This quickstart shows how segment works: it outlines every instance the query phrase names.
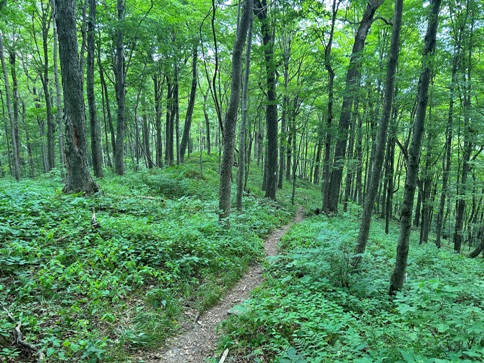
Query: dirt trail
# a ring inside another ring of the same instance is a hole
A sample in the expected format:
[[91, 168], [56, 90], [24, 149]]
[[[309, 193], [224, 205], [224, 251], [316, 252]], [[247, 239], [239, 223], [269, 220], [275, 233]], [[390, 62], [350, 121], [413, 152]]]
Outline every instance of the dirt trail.
[[[213, 357], [218, 338], [216, 328], [219, 323], [226, 319], [228, 310], [248, 298], [252, 290], [262, 282], [262, 268], [260, 264], [251, 267], [239, 281], [218, 304], [206, 312], [190, 325], [186, 326], [185, 330], [182, 334], [171, 339], [167, 343], [168, 349], [157, 352], [153, 352], [143, 356], [139, 356], [135, 358], [135, 362], [140, 363], [202, 363], [208, 358]], [[266, 256], [273, 256], [277, 254], [277, 245], [282, 236], [286, 233], [293, 223], [301, 222], [304, 210], [300, 209], [294, 221], [274, 231], [266, 241], [264, 249]]]

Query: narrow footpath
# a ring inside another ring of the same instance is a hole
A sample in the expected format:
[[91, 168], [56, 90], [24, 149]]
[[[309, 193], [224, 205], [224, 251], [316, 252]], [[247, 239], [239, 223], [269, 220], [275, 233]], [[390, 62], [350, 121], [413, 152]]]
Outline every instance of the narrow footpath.
[[[145, 356], [139, 356], [135, 359], [135, 363], [203, 363], [207, 358], [214, 357], [214, 353], [219, 336], [216, 331], [217, 325], [226, 319], [228, 311], [234, 306], [247, 299], [254, 288], [263, 282], [262, 270], [262, 266], [259, 264], [249, 268], [247, 272], [219, 303], [199, 317], [193, 323], [186, 327], [182, 334], [172, 338], [167, 343], [167, 348], [158, 352], [153, 352], [149, 353]], [[277, 245], [280, 240], [293, 224], [302, 221], [303, 210], [299, 209], [296, 218], [290, 223], [278, 229], [274, 230], [270, 236], [266, 241], [264, 247], [266, 257], [277, 255]]]

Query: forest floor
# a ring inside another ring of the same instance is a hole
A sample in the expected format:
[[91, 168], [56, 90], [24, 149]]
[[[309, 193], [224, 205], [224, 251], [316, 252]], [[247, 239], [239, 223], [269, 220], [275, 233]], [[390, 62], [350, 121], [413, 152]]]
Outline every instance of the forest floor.
[[[217, 305], [207, 311], [200, 316], [196, 312], [190, 311], [184, 312], [187, 316], [187, 320], [182, 329], [182, 333], [170, 339], [164, 348], [158, 351], [152, 352], [139, 352], [133, 362], [140, 363], [199, 363], [203, 362], [209, 358], [214, 358], [215, 351], [219, 335], [217, 332], [217, 326], [224, 320], [225, 320], [230, 309], [246, 300], [250, 295], [253, 289], [262, 283], [263, 279], [262, 270], [262, 264], [258, 264], [251, 267], [238, 282]], [[269, 238], [265, 241], [264, 250], [266, 257], [274, 256], [278, 254], [277, 246], [280, 240], [294, 223], [300, 222], [303, 218], [303, 209], [300, 207], [295, 218], [292, 222], [285, 225], [273, 231]]]

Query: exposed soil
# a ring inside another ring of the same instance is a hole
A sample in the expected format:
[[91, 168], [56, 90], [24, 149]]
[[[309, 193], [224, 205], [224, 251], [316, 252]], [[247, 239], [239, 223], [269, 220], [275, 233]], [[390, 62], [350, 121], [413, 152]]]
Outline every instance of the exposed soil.
[[[202, 363], [208, 358], [213, 357], [219, 335], [216, 331], [217, 325], [226, 319], [228, 311], [234, 306], [240, 303], [248, 298], [252, 290], [263, 281], [261, 264], [251, 267], [239, 281], [218, 304], [197, 318], [193, 317], [192, 322], [184, 326], [183, 333], [169, 340], [165, 346], [169, 347], [159, 351], [137, 356], [134, 362], [141, 363]], [[277, 245], [282, 236], [286, 233], [293, 223], [302, 221], [303, 212], [300, 208], [294, 221], [274, 231], [266, 241], [264, 246], [266, 256], [275, 256], [277, 253]], [[217, 357], [217, 361], [221, 357]]]

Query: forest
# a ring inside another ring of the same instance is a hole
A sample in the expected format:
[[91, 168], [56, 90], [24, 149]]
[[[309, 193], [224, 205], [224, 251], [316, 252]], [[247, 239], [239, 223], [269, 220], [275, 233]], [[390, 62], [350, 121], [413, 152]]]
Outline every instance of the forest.
[[[167, 356], [172, 340], [220, 303], [253, 266], [262, 266], [262, 281], [218, 327], [207, 362], [484, 362], [484, 132], [484, 4], [478, 0], [209, 0], [0, 0], [0, 346], [0, 362], [173, 362]], [[279, 228], [289, 229], [279, 240], [277, 255], [264, 253], [264, 243]]]

